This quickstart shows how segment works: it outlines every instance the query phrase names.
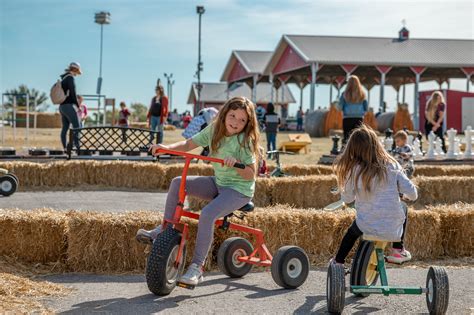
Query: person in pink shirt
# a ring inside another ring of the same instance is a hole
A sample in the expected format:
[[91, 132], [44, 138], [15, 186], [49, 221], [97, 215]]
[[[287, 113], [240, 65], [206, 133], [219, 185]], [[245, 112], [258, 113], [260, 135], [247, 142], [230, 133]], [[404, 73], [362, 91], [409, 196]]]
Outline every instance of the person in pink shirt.
[[84, 124], [88, 116], [87, 108], [85, 104], [83, 103], [84, 99], [81, 95], [78, 95], [77, 98], [79, 106], [78, 105], [77, 113], [78, 117], [79, 125], [80, 128], [84, 127]]

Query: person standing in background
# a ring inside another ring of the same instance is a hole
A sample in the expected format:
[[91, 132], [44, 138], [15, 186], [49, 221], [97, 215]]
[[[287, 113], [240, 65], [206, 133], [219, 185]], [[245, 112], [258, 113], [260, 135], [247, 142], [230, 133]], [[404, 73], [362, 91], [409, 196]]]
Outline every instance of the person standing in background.
[[[62, 123], [62, 128], [60, 136], [63, 148], [66, 152], [67, 146], [67, 132], [72, 124], [72, 128], [79, 128], [80, 125], [77, 113], [79, 106], [76, 91], [75, 81], [74, 77], [82, 74], [81, 67], [79, 63], [75, 62], [71, 62], [69, 66], [61, 76], [61, 86], [63, 90], [66, 95], [66, 99], [59, 105], [59, 111], [61, 115]], [[73, 142], [77, 149], [79, 149], [79, 142], [78, 137], [76, 133], [74, 133], [73, 138]]]
[[279, 126], [281, 122], [279, 117], [277, 113], [275, 113], [275, 109], [273, 104], [272, 103], [268, 103], [267, 107], [267, 111], [263, 118], [265, 125], [265, 130], [267, 141], [267, 151], [277, 150], [276, 149], [276, 140], [278, 129]]
[[[158, 136], [157, 143], [163, 143], [163, 126], [167, 119], [168, 113], [168, 97], [164, 94], [164, 90], [163, 86], [159, 85], [155, 88], [156, 95], [152, 99], [148, 112], [147, 116], [148, 124], [149, 128], [154, 132], [158, 132]], [[154, 138], [153, 133], [151, 133], [150, 138], [150, 143], [152, 143]]]
[[79, 126], [80, 128], [84, 127], [85, 122], [88, 116], [87, 107], [84, 103], [83, 104], [84, 98], [80, 95], [77, 96], [78, 100], [78, 104], [79, 104], [77, 113], [79, 122]]
[[302, 109], [302, 106], [300, 106], [297, 112], [296, 119], [297, 117], [297, 131], [303, 131], [302, 125], [303, 127], [303, 121], [304, 113]]
[[446, 108], [446, 104], [443, 95], [440, 91], [434, 91], [431, 96], [427, 103], [425, 113], [425, 132], [427, 140], [430, 132], [433, 131], [435, 135], [441, 139], [442, 146], [442, 150], [447, 153], [443, 131], [443, 125], [444, 115]]
[[352, 74], [349, 78], [345, 92], [341, 96], [339, 102], [339, 106], [343, 113], [343, 131], [344, 135], [343, 142], [345, 144], [349, 138], [350, 135], [353, 130], [361, 126], [363, 119], [365, 115], [368, 110], [368, 104], [365, 93], [358, 77]]

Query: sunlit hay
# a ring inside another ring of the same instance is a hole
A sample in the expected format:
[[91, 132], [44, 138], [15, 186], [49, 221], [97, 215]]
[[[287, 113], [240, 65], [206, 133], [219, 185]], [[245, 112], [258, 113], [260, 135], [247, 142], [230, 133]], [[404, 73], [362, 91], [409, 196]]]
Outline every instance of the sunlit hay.
[[445, 203], [450, 204], [458, 202], [474, 203], [474, 177], [445, 176], [435, 177], [428, 177], [422, 176], [415, 178], [414, 182], [418, 185], [418, 193], [419, 197], [416, 204], [421, 205], [436, 204]]
[[76, 212], [69, 217], [67, 263], [70, 270], [80, 272], [121, 272], [141, 270], [145, 267], [145, 253], [146, 246], [137, 242], [135, 238], [136, 233], [139, 228], [151, 229], [161, 223], [162, 216], [156, 212], [144, 212], [111, 213]]
[[423, 259], [427, 258], [434, 259], [440, 257], [443, 253], [443, 246], [441, 242], [441, 222], [440, 215], [434, 211], [422, 210], [415, 210], [409, 209], [408, 215], [407, 228], [404, 241], [404, 245], [408, 251], [410, 251], [414, 259]]
[[441, 222], [441, 229], [442, 233], [440, 240], [444, 249], [444, 255], [450, 257], [454, 257], [473, 256], [474, 252], [474, 204], [466, 204], [461, 202], [456, 204], [446, 205], [440, 205], [427, 208], [428, 210], [439, 213]]
[[14, 257], [22, 261], [40, 263], [61, 262], [65, 260], [66, 255], [67, 241], [65, 233], [67, 218], [65, 212], [53, 211], [46, 209], [31, 211], [9, 210], [0, 210], [0, 255]]
[[[339, 196], [331, 194], [331, 188], [337, 185], [335, 176], [303, 176], [301, 177], [284, 177], [274, 179], [272, 183], [273, 185], [272, 204], [287, 204], [299, 208], [322, 208], [329, 204], [338, 200]], [[256, 190], [256, 195], [260, 194], [260, 190]], [[259, 206], [266, 206], [269, 204], [263, 205]]]
[[72, 290], [63, 286], [46, 281], [34, 280], [23, 276], [7, 273], [0, 273], [0, 314], [30, 314], [34, 313], [49, 314], [53, 314], [53, 311], [45, 307], [40, 301], [39, 299], [64, 296], [70, 293]]
[[414, 176], [470, 176], [474, 176], [474, 165], [420, 165], [416, 164], [415, 169]]

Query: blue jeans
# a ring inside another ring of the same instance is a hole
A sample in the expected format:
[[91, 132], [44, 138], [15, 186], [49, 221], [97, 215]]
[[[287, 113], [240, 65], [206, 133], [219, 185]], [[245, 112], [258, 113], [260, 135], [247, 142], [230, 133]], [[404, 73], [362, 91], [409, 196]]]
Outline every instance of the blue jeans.
[[[75, 109], [73, 104], [63, 104], [59, 106], [59, 111], [61, 115], [62, 121], [62, 128], [60, 136], [63, 147], [65, 150], [67, 147], [67, 132], [72, 124], [72, 128], [79, 128], [80, 126], [79, 120]], [[78, 150], [79, 148], [79, 144], [78, 135], [74, 132], [73, 139], [74, 144]]]
[[267, 139], [267, 151], [277, 150], [276, 149], [276, 137], [277, 133], [269, 132], [266, 133]]
[[[158, 136], [157, 143], [162, 143], [163, 141], [163, 126], [160, 122], [160, 116], [151, 116], [150, 119], [151, 131], [156, 131], [158, 132]], [[154, 139], [154, 135], [152, 132], [150, 135], [150, 144], [152, 144]]]

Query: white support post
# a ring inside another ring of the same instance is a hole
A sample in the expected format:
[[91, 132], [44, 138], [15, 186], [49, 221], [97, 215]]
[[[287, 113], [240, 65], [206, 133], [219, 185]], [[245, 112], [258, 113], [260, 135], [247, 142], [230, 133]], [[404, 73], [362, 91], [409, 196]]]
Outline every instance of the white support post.
[[252, 101], [256, 106], [257, 102], [257, 86], [258, 74], [254, 74], [253, 79], [252, 96]]
[[310, 95], [310, 107], [311, 111], [314, 111], [315, 105], [315, 90], [316, 80], [317, 70], [319, 66], [319, 64], [317, 63], [312, 63], [311, 66], [311, 76]]
[[13, 97], [13, 119], [12, 123], [13, 127], [13, 139], [16, 144], [16, 115], [17, 99], [15, 94]]
[[414, 94], [414, 126], [415, 130], [419, 130], [419, 99], [418, 95], [419, 89], [419, 84], [421, 76], [421, 73], [416, 73], [415, 87]]
[[384, 91], [385, 79], [386, 75], [383, 71], [381, 74], [380, 87], [380, 99], [379, 106], [381, 110], [381, 113], [384, 106]]
[[26, 94], [26, 130], [26, 146], [29, 147], [29, 94]]
[[330, 83], [329, 100], [329, 104], [331, 104], [333, 100], [332, 101], [333, 95], [333, 87], [332, 83]]
[[271, 103], [274, 103], [274, 87], [273, 78], [273, 74], [270, 74], [269, 77], [270, 89], [271, 93], [270, 91], [270, 97]]
[[34, 104], [33, 112], [34, 114], [34, 139], [36, 142], [37, 128], [37, 100], [35, 97]]

